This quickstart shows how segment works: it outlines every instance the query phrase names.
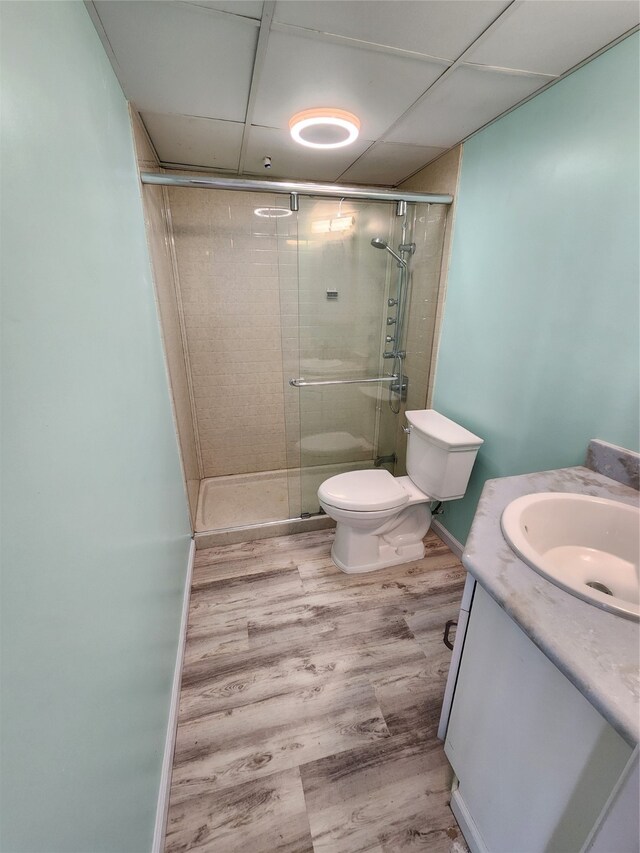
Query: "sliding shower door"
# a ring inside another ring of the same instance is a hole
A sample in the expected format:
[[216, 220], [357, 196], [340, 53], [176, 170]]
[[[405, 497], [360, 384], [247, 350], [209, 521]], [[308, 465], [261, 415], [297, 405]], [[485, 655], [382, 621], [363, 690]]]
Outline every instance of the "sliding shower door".
[[[393, 319], [394, 310], [387, 302], [395, 290], [397, 269], [389, 254], [371, 247], [371, 239], [378, 237], [394, 245], [398, 243], [402, 218], [395, 215], [395, 205], [377, 202], [301, 198], [297, 219], [297, 292], [287, 291], [289, 314], [283, 306], [283, 353], [286, 376], [296, 384], [287, 384], [285, 395], [290, 504], [291, 515], [319, 512], [317, 490], [322, 481], [335, 474], [382, 464], [392, 470], [395, 445], [395, 417], [388, 406], [389, 384], [383, 377], [391, 372], [393, 361], [383, 358], [387, 335], [393, 335], [393, 324], [387, 325], [387, 318]], [[384, 381], [350, 382], [381, 377]]]
[[[406, 351], [405, 370], [410, 376], [407, 405], [416, 409], [425, 406], [446, 209], [443, 205], [408, 204], [406, 213], [398, 217], [395, 203], [299, 198], [299, 211], [291, 211], [289, 195], [173, 187], [168, 190], [173, 251], [175, 255], [176, 330], [164, 329], [169, 342], [180, 332], [179, 350], [185, 355], [183, 376], [174, 390], [193, 418], [196, 463], [201, 477], [196, 524], [200, 532], [276, 522], [318, 512], [317, 488], [324, 479], [338, 472], [380, 464], [392, 469], [394, 451], [399, 458], [394, 474], [403, 473], [402, 414], [394, 415], [389, 406], [390, 385], [385, 376], [393, 371], [394, 360], [382, 357], [394, 345], [396, 304], [399, 268], [383, 244], [398, 252], [400, 243], [416, 243], [414, 255], [404, 247], [413, 279], [402, 346]], [[350, 379], [378, 379], [383, 381], [350, 383]], [[397, 394], [393, 394], [394, 410], [399, 410]], [[374, 237], [382, 249], [370, 245]]]

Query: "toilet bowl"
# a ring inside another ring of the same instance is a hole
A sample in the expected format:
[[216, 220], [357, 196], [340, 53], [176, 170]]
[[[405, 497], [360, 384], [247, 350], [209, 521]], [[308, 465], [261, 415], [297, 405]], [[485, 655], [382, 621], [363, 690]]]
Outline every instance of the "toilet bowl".
[[342, 571], [349, 573], [365, 572], [423, 558], [424, 554], [423, 538], [431, 525], [430, 497], [420, 491], [407, 476], [395, 478], [386, 470], [362, 470], [334, 476], [323, 483], [317, 493], [324, 512], [337, 522], [336, 533], [331, 555], [334, 562]]
[[405, 412], [409, 427], [407, 450], [407, 476], [394, 477], [386, 470], [362, 470], [336, 475], [323, 482], [318, 491], [319, 502], [326, 514], [337, 522], [335, 538], [331, 554], [333, 562], [345, 573], [358, 573], [371, 571], [423, 558], [425, 551], [423, 539], [430, 527], [432, 515], [429, 504], [433, 501], [452, 500], [463, 496], [482, 439], [433, 410]]

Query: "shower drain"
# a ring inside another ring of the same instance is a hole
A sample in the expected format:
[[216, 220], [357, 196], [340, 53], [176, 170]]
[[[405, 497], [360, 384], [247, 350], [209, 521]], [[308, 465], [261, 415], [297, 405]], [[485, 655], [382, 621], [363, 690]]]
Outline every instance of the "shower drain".
[[605, 585], [599, 582], [595, 581], [591, 581], [586, 583], [587, 586], [603, 593], [607, 595], [613, 596], [613, 592]]

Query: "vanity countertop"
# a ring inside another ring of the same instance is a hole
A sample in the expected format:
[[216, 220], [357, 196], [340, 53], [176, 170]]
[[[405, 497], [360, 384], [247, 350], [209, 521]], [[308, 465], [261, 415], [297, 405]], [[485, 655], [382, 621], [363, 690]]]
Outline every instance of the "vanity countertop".
[[638, 505], [639, 491], [582, 466], [490, 480], [486, 482], [462, 558], [464, 566], [492, 597], [630, 745], [635, 746], [640, 740], [640, 623], [609, 613], [562, 590], [538, 574], [517, 557], [504, 539], [500, 524], [502, 512], [511, 501], [523, 495], [540, 492], [570, 492], [602, 497]]

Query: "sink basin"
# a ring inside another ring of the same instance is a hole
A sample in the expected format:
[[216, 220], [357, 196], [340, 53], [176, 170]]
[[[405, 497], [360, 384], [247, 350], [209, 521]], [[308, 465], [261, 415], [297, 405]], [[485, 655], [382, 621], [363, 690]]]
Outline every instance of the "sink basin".
[[505, 539], [518, 556], [538, 573], [568, 592], [603, 609], [636, 621], [640, 620], [639, 564], [640, 540], [640, 509], [617, 501], [569, 493], [539, 493], [524, 496], [512, 501], [502, 513], [501, 525]]

